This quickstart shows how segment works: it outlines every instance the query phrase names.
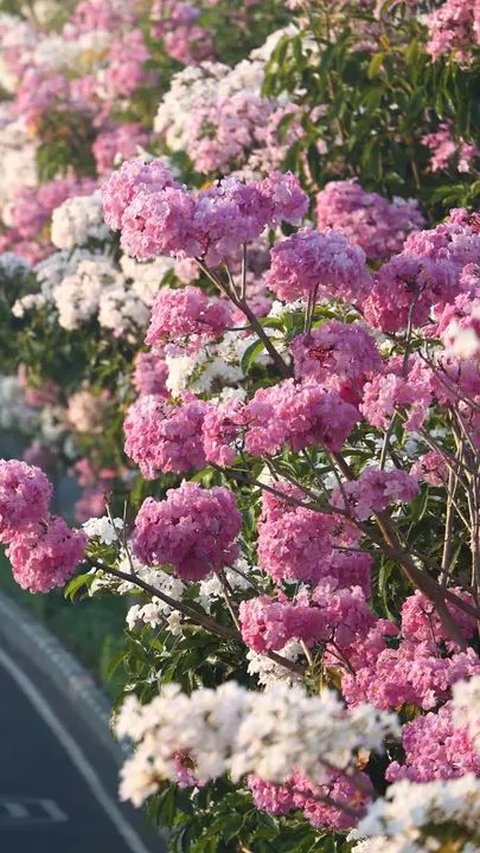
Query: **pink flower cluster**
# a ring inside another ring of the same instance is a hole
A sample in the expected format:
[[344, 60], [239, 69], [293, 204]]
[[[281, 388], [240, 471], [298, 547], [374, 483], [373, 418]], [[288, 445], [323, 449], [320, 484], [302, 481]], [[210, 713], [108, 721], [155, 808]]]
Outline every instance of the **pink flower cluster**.
[[7, 555], [11, 563], [14, 578], [20, 586], [33, 592], [47, 592], [57, 586], [63, 586], [83, 559], [86, 538], [82, 532], [70, 529], [62, 518], [49, 515], [49, 505], [52, 494], [52, 486], [43, 471], [18, 460], [0, 460], [0, 541], [8, 544]]
[[205, 60], [213, 58], [214, 50], [213, 40], [211, 31], [199, 23], [200, 9], [196, 6], [181, 0], [155, 0], [152, 7], [151, 18], [151, 33], [153, 38], [163, 40], [167, 54], [184, 65], [194, 65]]
[[429, 406], [433, 402], [435, 390], [434, 372], [417, 357], [411, 357], [405, 365], [401, 357], [392, 357], [384, 363], [383, 372], [379, 372], [365, 384], [360, 410], [367, 422], [380, 429], [387, 429], [395, 412], [401, 411], [406, 412], [405, 429], [419, 429], [423, 424], [427, 416]]
[[133, 545], [134, 554], [147, 565], [171, 565], [183, 580], [200, 580], [213, 571], [219, 571], [238, 557], [238, 545], [234, 542], [242, 527], [242, 516], [237, 507], [233, 493], [225, 487], [202, 488], [196, 483], [184, 481], [179, 488], [168, 490], [166, 500], [158, 501], [148, 497], [142, 505], [136, 518]]
[[162, 254], [204, 258], [207, 264], [217, 265], [226, 257], [235, 253], [241, 243], [249, 242], [259, 237], [266, 226], [286, 222], [297, 223], [307, 211], [308, 198], [292, 174], [272, 173], [267, 179], [246, 185], [236, 178], [226, 178], [213, 187], [193, 193], [175, 183], [161, 161], [154, 160], [149, 163], [134, 161], [124, 164], [120, 170], [109, 177], [103, 187], [105, 220], [113, 229], [121, 230], [121, 242], [125, 251], [141, 260], [147, 260]]
[[368, 519], [372, 515], [381, 512], [391, 505], [397, 503], [409, 503], [415, 498], [419, 491], [417, 480], [402, 470], [384, 471], [374, 468], [366, 468], [357, 480], [344, 483], [341, 487], [336, 488], [331, 496], [331, 504], [344, 511], [361, 521]]
[[221, 336], [231, 323], [231, 311], [227, 301], [216, 298], [209, 299], [200, 288], [190, 286], [177, 290], [166, 287], [162, 288], [156, 297], [152, 307], [150, 323], [145, 340], [148, 345], [153, 346], [168, 344], [179, 344], [184, 342], [188, 351], [195, 352], [205, 343]]
[[448, 699], [453, 685], [458, 681], [467, 679], [473, 675], [480, 673], [480, 660], [472, 648], [443, 657], [439, 654], [439, 649], [431, 642], [418, 643], [404, 639], [397, 648], [377, 647], [373, 656], [367, 646], [367, 655], [365, 661], [361, 661], [362, 650], [360, 642], [355, 650], [357, 660], [354, 665], [355, 673], [345, 672], [342, 678], [342, 692], [348, 704], [353, 705], [366, 701], [370, 702], [380, 709], [400, 708], [404, 705], [412, 705], [420, 709], [429, 710]]
[[350, 402], [358, 401], [364, 382], [370, 377], [381, 372], [383, 365], [374, 340], [359, 324], [347, 324], [331, 319], [307, 335], [303, 334], [294, 338], [290, 344], [294, 365], [295, 375], [298, 379], [315, 380], [324, 387], [339, 391], [342, 397]]
[[23, 529], [42, 520], [47, 514], [49, 505], [52, 495], [52, 487], [44, 472], [38, 468], [17, 460], [0, 460], [0, 541], [7, 542], [15, 535]]
[[149, 133], [138, 123], [126, 123], [117, 126], [107, 127], [98, 134], [92, 146], [92, 151], [99, 175], [104, 175], [112, 171], [118, 156], [123, 160], [135, 157], [138, 153], [138, 149], [146, 146], [149, 140]]
[[428, 16], [427, 23], [429, 30], [429, 40], [427, 48], [433, 58], [436, 59], [445, 54], [454, 52], [461, 61], [470, 61], [472, 49], [480, 44], [480, 5], [478, 0], [471, 2], [467, 0], [446, 0], [440, 6]]
[[83, 560], [86, 542], [86, 538], [82, 531], [70, 529], [62, 517], [51, 516], [47, 519], [31, 525], [13, 537], [7, 550], [7, 555], [12, 567], [13, 577], [21, 587], [33, 593], [48, 592], [54, 588], [64, 586], [71, 576], [79, 563]]
[[407, 327], [410, 320], [415, 325], [422, 325], [428, 322], [433, 307], [440, 309], [452, 301], [462, 292], [475, 292], [478, 288], [477, 266], [480, 259], [480, 235], [466, 210], [451, 210], [448, 220], [431, 230], [415, 232], [407, 237], [402, 252], [383, 265], [374, 279], [372, 287], [362, 306], [366, 320], [372, 325], [388, 332], [396, 332]]
[[164, 399], [151, 396], [143, 396], [130, 406], [124, 421], [125, 453], [137, 464], [146, 479], [155, 479], [160, 472], [183, 472], [204, 467], [206, 461], [202, 441], [202, 425], [206, 404], [194, 398], [185, 401], [180, 405], [171, 404]]
[[336, 588], [329, 580], [318, 585], [311, 595], [301, 592], [293, 603], [281, 594], [276, 600], [267, 595], [241, 601], [239, 612], [242, 636], [245, 643], [256, 652], [261, 654], [281, 649], [292, 639], [301, 640], [309, 647], [332, 643], [334, 647], [346, 650], [360, 639], [366, 636], [375, 623], [376, 619], [367, 602], [363, 591], [360, 587]]
[[317, 196], [316, 205], [317, 228], [322, 232], [334, 229], [341, 231], [347, 238], [351, 244], [361, 247], [369, 260], [382, 260], [401, 250], [404, 240], [409, 232], [422, 227], [424, 219], [416, 201], [394, 198], [392, 202], [377, 193], [364, 191], [356, 179], [330, 182]]
[[368, 292], [370, 277], [365, 261], [365, 252], [358, 246], [351, 245], [340, 231], [328, 230], [323, 233], [305, 227], [283, 241], [275, 245], [271, 252], [271, 266], [265, 277], [266, 286], [281, 299], [287, 301], [294, 301], [301, 298], [327, 298], [353, 302], [357, 301]]
[[248, 452], [255, 456], [273, 455], [286, 446], [294, 450], [302, 450], [311, 445], [323, 445], [333, 451], [339, 451], [358, 419], [357, 409], [349, 403], [344, 401], [336, 391], [325, 391], [315, 382], [303, 382], [297, 383], [292, 379], [287, 379], [274, 386], [259, 389], [246, 407], [244, 416], [247, 427], [245, 446]]
[[424, 782], [440, 779], [456, 778], [472, 772], [480, 776], [480, 756], [470, 740], [466, 729], [453, 725], [451, 705], [447, 703], [437, 711], [419, 717], [404, 726], [402, 732], [402, 743], [405, 754], [404, 764], [393, 761], [386, 770], [386, 779], [391, 782], [406, 778], [418, 782]]
[[447, 123], [442, 123], [435, 132], [426, 135], [422, 138], [422, 142], [431, 152], [430, 168], [433, 172], [446, 170], [454, 166], [458, 172], [467, 173], [471, 171], [475, 160], [480, 154], [478, 147], [472, 142], [468, 143], [463, 139], [455, 140], [451, 126]]
[[[262, 497], [262, 512], [257, 526], [258, 534], [258, 565], [278, 583], [287, 580], [307, 581], [314, 584], [327, 577], [337, 579], [341, 586], [358, 585], [369, 591], [369, 574], [371, 559], [369, 554], [348, 554], [345, 567], [340, 548], [358, 543], [359, 535], [353, 526], [339, 517], [295, 505], [265, 491]], [[287, 483], [277, 486], [287, 497], [298, 500], [304, 497], [299, 489]]]
[[163, 356], [156, 351], [154, 352], [141, 352], [136, 356], [134, 370], [132, 379], [135, 387], [139, 395], [152, 395], [162, 397], [168, 397], [168, 392], [166, 386], [166, 382], [168, 375], [168, 370]]
[[371, 785], [369, 777], [364, 772], [358, 772], [353, 779], [338, 772], [329, 771], [327, 783], [321, 784], [315, 783], [297, 772], [283, 785], [276, 785], [253, 775], [248, 778], [248, 784], [257, 808], [274, 815], [284, 815], [295, 810], [302, 810], [306, 819], [315, 827], [341, 831], [351, 828], [355, 822], [348, 810], [357, 810], [359, 815], [363, 814], [370, 799], [368, 792]]

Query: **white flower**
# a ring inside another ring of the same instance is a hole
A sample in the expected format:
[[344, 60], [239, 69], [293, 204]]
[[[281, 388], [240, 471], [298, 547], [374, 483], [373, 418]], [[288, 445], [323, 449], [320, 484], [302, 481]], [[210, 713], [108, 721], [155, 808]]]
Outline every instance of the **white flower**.
[[385, 837], [389, 842], [381, 850], [420, 853], [424, 851], [439, 849], [434, 826], [451, 822], [462, 832], [478, 831], [480, 816], [480, 779], [470, 772], [459, 778], [422, 783], [418, 783], [402, 780], [391, 785], [387, 790], [385, 797], [377, 799], [369, 807], [366, 815], [351, 834], [351, 838], [371, 838], [373, 842], [371, 847], [368, 842], [354, 849], [363, 853], [375, 853], [380, 849], [379, 845]]
[[325, 691], [318, 696], [308, 696], [303, 688], [278, 682], [264, 692], [249, 691], [234, 682], [226, 682], [215, 690], [202, 688], [185, 695], [174, 685], [168, 685], [147, 705], [141, 706], [131, 698], [121, 710], [116, 723], [117, 735], [130, 737], [139, 744], [136, 760], [125, 764], [122, 775], [122, 790], [124, 795], [140, 801], [153, 792], [149, 774], [140, 794], [138, 780], [144, 778], [142, 770], [149, 766], [154, 768], [158, 781], [177, 778], [176, 756], [184, 751], [193, 761], [195, 778], [201, 783], [229, 773], [234, 782], [252, 772], [269, 781], [281, 783], [290, 776], [294, 768], [318, 781], [324, 779], [329, 764], [342, 769], [355, 768], [358, 749], [381, 749], [386, 735], [399, 735], [398, 722], [393, 715], [378, 712], [370, 706], [361, 706], [353, 713], [346, 710], [333, 692]]
[[92, 238], [101, 241], [107, 240], [111, 233], [103, 218], [103, 210], [100, 192], [96, 191], [90, 196], [79, 196], [68, 199], [53, 211], [51, 226], [51, 240], [58, 249], [68, 249], [86, 244]]
[[84, 522], [82, 526], [89, 539], [96, 538], [103, 544], [110, 545], [118, 541], [120, 533], [123, 529], [124, 523], [121, 518], [112, 519], [108, 516], [104, 516], [99, 518], [91, 518]]

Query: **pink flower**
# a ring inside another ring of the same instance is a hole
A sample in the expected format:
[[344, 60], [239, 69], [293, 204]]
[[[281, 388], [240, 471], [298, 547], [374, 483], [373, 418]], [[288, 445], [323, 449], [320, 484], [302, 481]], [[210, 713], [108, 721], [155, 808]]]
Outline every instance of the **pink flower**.
[[480, 673], [480, 660], [472, 648], [444, 658], [440, 657], [438, 651], [432, 643], [417, 643], [404, 640], [398, 649], [382, 649], [364, 665], [356, 666], [355, 676], [347, 671], [342, 677], [342, 692], [347, 702], [352, 705], [367, 701], [382, 709], [399, 708], [405, 703], [428, 710], [449, 697], [452, 685], [458, 681], [466, 679], [476, 673]]
[[[448, 649], [455, 651], [459, 650], [458, 645], [451, 640], [450, 636], [445, 630], [435, 607], [420, 591], [416, 590], [414, 594], [407, 597], [402, 606], [401, 615], [401, 628], [402, 634], [408, 641], [425, 642], [439, 644], [443, 641]], [[476, 619], [471, 616], [449, 601], [447, 606], [460, 633], [466, 639], [472, 638], [476, 630]], [[475, 607], [473, 596], [458, 587], [454, 587], [449, 589], [462, 600]]]
[[361, 247], [370, 260], [386, 259], [396, 252], [401, 251], [403, 241], [409, 232], [422, 227], [424, 220], [416, 201], [396, 198], [391, 202], [376, 193], [364, 191], [355, 178], [350, 180], [329, 182], [317, 196], [316, 212], [318, 229], [322, 232], [327, 231], [331, 228], [339, 230], [347, 237], [350, 243]]
[[120, 168], [109, 176], [102, 187], [102, 195], [105, 219], [106, 223], [114, 230], [119, 230], [122, 226], [122, 221], [125, 210], [139, 192], [155, 192], [177, 185], [162, 159], [158, 159], [147, 162], [140, 158], [124, 162]]
[[272, 456], [286, 446], [294, 450], [300, 450], [312, 445], [325, 445], [329, 450], [339, 451], [358, 419], [358, 413], [354, 406], [342, 400], [336, 392], [326, 392], [319, 385], [309, 382], [297, 383], [292, 379], [287, 379], [275, 386], [259, 389], [246, 407], [245, 420], [247, 427], [245, 445], [248, 452], [255, 456], [267, 454]]
[[427, 483], [432, 486], [437, 487], [445, 485], [448, 475], [448, 470], [446, 469], [445, 460], [441, 453], [436, 451], [429, 451], [421, 456], [412, 466], [410, 470], [410, 474], [419, 480]]
[[341, 232], [330, 230], [322, 234], [312, 229], [305, 228], [276, 245], [271, 251], [271, 266], [265, 278], [266, 284], [280, 299], [288, 301], [315, 296], [320, 299], [326, 297], [348, 301], [355, 301], [367, 292], [369, 281], [369, 274], [365, 264], [365, 254], [359, 247], [350, 245]]
[[281, 595], [275, 600], [266, 595], [240, 602], [239, 613], [242, 637], [245, 643], [256, 652], [261, 654], [281, 649], [292, 639], [302, 640], [308, 647], [332, 643], [334, 647], [347, 650], [360, 639], [366, 636], [376, 620], [366, 601], [363, 591], [358, 587], [338, 589], [329, 581], [325, 581], [316, 588], [310, 597], [305, 593], [300, 593], [293, 603]]
[[397, 470], [391, 471], [383, 471], [373, 468], [366, 468], [357, 480], [344, 483], [342, 487], [334, 490], [331, 497], [331, 504], [348, 512], [355, 518], [362, 521], [377, 513], [381, 512], [390, 505], [398, 502], [405, 503], [411, 502], [418, 493], [419, 489], [417, 480], [405, 472]]
[[395, 411], [404, 410], [408, 416], [405, 422], [406, 429], [415, 430], [421, 428], [427, 416], [429, 407], [433, 401], [435, 385], [433, 372], [417, 357], [410, 358], [405, 366], [401, 358], [395, 357], [386, 362], [382, 372], [367, 381], [363, 389], [363, 399], [359, 407], [367, 422], [380, 429], [387, 429]]
[[183, 472], [204, 467], [206, 462], [202, 441], [202, 424], [207, 404], [194, 398], [181, 405], [175, 405], [153, 396], [141, 397], [129, 408], [124, 422], [125, 444], [125, 453], [137, 464], [146, 479], [155, 479], [160, 472]]
[[457, 778], [471, 772], [480, 775], [480, 758], [469, 737], [466, 728], [453, 727], [450, 702], [435, 712], [430, 712], [406, 724], [402, 731], [402, 743], [405, 754], [404, 763], [392, 762], [386, 770], [386, 780], [391, 782], [406, 778], [412, 781], [425, 782], [441, 779]]
[[[262, 495], [262, 511], [258, 524], [258, 565], [278, 583], [284, 580], [298, 580], [318, 583], [322, 578], [331, 577], [338, 578], [341, 585], [349, 585], [346, 579], [342, 580], [342, 564], [339, 553], [335, 549], [346, 543], [352, 544], [358, 540], [359, 534], [349, 523], [338, 517], [294, 505], [266, 492]], [[289, 484], [282, 483], [279, 487], [286, 496], [299, 499], [304, 498], [300, 490]], [[348, 578], [348, 570], [344, 576]]]
[[156, 352], [141, 352], [136, 356], [133, 377], [133, 383], [139, 395], [151, 395], [163, 397], [169, 396], [166, 386], [166, 380], [168, 376], [168, 369], [164, 357]]
[[150, 324], [146, 336], [146, 343], [152, 346], [167, 343], [179, 343], [179, 339], [185, 338], [189, 351], [197, 351], [202, 344], [220, 337], [231, 322], [231, 311], [226, 301], [215, 297], [210, 299], [197, 287], [190, 286], [176, 290], [163, 286], [153, 302]]
[[160, 502], [147, 498], [142, 505], [136, 518], [133, 542], [134, 553], [143, 562], [150, 565], [172, 565], [180, 577], [185, 580], [200, 580], [213, 571], [218, 571], [235, 560], [238, 555], [238, 546], [234, 543], [242, 527], [242, 516], [237, 507], [233, 493], [225, 487], [202, 488], [196, 483], [184, 481], [179, 488], [168, 490], [166, 499]]
[[83, 532], [69, 528], [61, 517], [51, 516], [44, 521], [33, 524], [14, 535], [7, 550], [7, 554], [12, 566], [13, 577], [21, 587], [35, 593], [48, 592], [54, 588], [64, 586], [74, 572], [78, 564], [83, 560], [87, 538]]
[[47, 477], [41, 469], [30, 465], [23, 461], [14, 460], [0, 460], [0, 541], [7, 542], [23, 529], [47, 517], [49, 504], [52, 496], [52, 487]]
[[295, 376], [300, 379], [314, 379], [325, 387], [338, 390], [343, 397], [351, 402], [356, 400], [366, 379], [382, 371], [383, 365], [373, 338], [359, 325], [342, 323], [336, 320], [329, 320], [319, 328], [314, 328], [309, 335], [302, 334], [294, 338], [290, 344], [294, 362]]
[[107, 173], [114, 167], [117, 155], [126, 160], [135, 156], [139, 148], [143, 148], [147, 145], [149, 138], [148, 131], [138, 123], [125, 123], [110, 130], [106, 130], [98, 134], [92, 146], [92, 151], [97, 167], [98, 174], [103, 175]]
[[242, 434], [244, 422], [244, 404], [234, 398], [216, 406], [210, 404], [206, 410], [202, 426], [203, 436], [203, 447], [207, 461], [212, 462], [224, 467], [232, 464], [242, 444]]

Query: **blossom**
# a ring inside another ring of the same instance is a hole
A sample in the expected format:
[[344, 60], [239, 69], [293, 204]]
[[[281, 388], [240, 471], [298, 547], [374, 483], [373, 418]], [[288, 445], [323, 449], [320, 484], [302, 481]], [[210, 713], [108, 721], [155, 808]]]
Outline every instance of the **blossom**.
[[[401, 628], [403, 636], [410, 641], [423, 642], [430, 642], [438, 645], [443, 641], [448, 649], [459, 650], [458, 645], [453, 642], [443, 626], [435, 606], [417, 589], [414, 594], [407, 597], [402, 605], [401, 614]], [[455, 622], [458, 632], [466, 639], [471, 638], [476, 631], [476, 618], [464, 612], [459, 606], [449, 602], [448, 608]], [[474, 608], [475, 604], [472, 595], [457, 587], [451, 587], [450, 592], [455, 595], [462, 601], [469, 604]]]
[[52, 494], [52, 486], [44, 472], [39, 468], [15, 459], [9, 460], [2, 460], [0, 462], [0, 541], [6, 542], [12, 539], [15, 534], [29, 526], [41, 521], [48, 515], [48, 509]]
[[90, 239], [101, 241], [108, 239], [110, 232], [108, 227], [104, 224], [101, 197], [97, 190], [93, 195], [75, 196], [66, 200], [53, 210], [51, 229], [51, 240], [58, 249], [70, 249], [76, 246], [85, 244]]
[[271, 266], [265, 278], [266, 286], [282, 300], [291, 301], [312, 296], [320, 299], [326, 297], [348, 301], [354, 301], [364, 295], [369, 283], [369, 276], [365, 263], [365, 255], [362, 249], [349, 243], [341, 232], [332, 230], [321, 233], [312, 229], [302, 229], [295, 234], [276, 245], [271, 251]]
[[294, 363], [295, 376], [300, 379], [315, 379], [325, 387], [338, 390], [345, 399], [356, 398], [367, 378], [382, 372], [382, 363], [373, 338], [359, 324], [346, 324], [331, 319], [318, 328], [314, 328], [309, 334], [299, 335], [292, 340], [290, 345]]
[[165, 287], [160, 290], [152, 306], [150, 325], [147, 331], [146, 343], [152, 346], [168, 342], [177, 343], [180, 338], [186, 338], [190, 349], [196, 350], [204, 343], [221, 336], [231, 322], [231, 311], [226, 301], [216, 298], [210, 299], [197, 287], [190, 286], [177, 290]]
[[347, 649], [362, 636], [366, 636], [376, 620], [366, 602], [363, 591], [359, 587], [335, 589], [335, 585], [327, 581], [319, 584], [310, 597], [304, 593], [300, 593], [295, 601], [291, 602], [281, 596], [276, 600], [266, 596], [261, 596], [240, 602], [239, 614], [242, 636], [245, 643], [256, 652], [263, 654], [268, 651], [280, 649], [293, 639], [298, 639], [310, 647], [332, 642], [335, 648]]
[[234, 682], [227, 682], [214, 690], [205, 688], [194, 690], [189, 696], [181, 692], [177, 685], [168, 685], [148, 704], [143, 707], [133, 695], [126, 700], [117, 718], [116, 731], [120, 737], [130, 736], [138, 745], [135, 754], [126, 761], [122, 770], [121, 796], [139, 805], [158, 788], [163, 779], [177, 780], [177, 754], [186, 754], [196, 783], [201, 784], [229, 773], [235, 783], [252, 773], [265, 781], [282, 785], [288, 782], [295, 771], [305, 777], [300, 781], [300, 789], [307, 799], [315, 798], [313, 783], [329, 784], [331, 778], [326, 765], [342, 768], [354, 767], [359, 749], [382, 751], [385, 737], [399, 734], [394, 716], [376, 712], [368, 704], [347, 713], [338, 699], [331, 691], [323, 691], [319, 696], [308, 696], [302, 688], [279, 683], [264, 692], [249, 691]]
[[363, 398], [359, 408], [367, 422], [380, 429], [387, 429], [394, 414], [400, 410], [405, 411], [407, 416], [405, 422], [406, 429], [414, 430], [422, 427], [434, 398], [435, 384], [433, 371], [417, 357], [410, 358], [406, 363], [400, 357], [393, 357], [384, 364], [382, 372], [369, 378], [363, 388]]
[[[258, 525], [258, 556], [259, 566], [277, 582], [284, 580], [300, 580], [315, 583], [326, 577], [349, 577], [349, 570], [342, 572], [338, 554], [334, 547], [341, 547], [341, 542], [356, 542], [356, 533], [341, 518], [290, 503], [288, 499], [301, 500], [302, 492], [289, 484], [278, 484], [278, 490], [285, 494], [287, 501], [266, 492], [262, 495], [262, 510]], [[363, 585], [367, 581], [363, 575]], [[350, 558], [353, 563], [356, 558]]]
[[6, 553], [12, 566], [13, 577], [22, 588], [34, 593], [46, 593], [56, 587], [63, 587], [73, 574], [77, 566], [83, 559], [87, 539], [83, 532], [69, 528], [62, 517], [51, 516], [22, 529], [12, 537]]
[[204, 467], [206, 461], [202, 441], [202, 426], [206, 405], [203, 401], [192, 398], [177, 406], [163, 399], [150, 395], [141, 397], [129, 407], [124, 421], [125, 453], [138, 464], [143, 475], [148, 479], [154, 479], [160, 471], [182, 472]]
[[452, 687], [455, 683], [480, 672], [480, 660], [472, 648], [441, 658], [432, 643], [419, 643], [403, 640], [398, 649], [377, 649], [375, 656], [363, 665], [357, 665], [355, 675], [345, 673], [342, 678], [342, 692], [348, 703], [353, 705], [362, 701], [369, 701], [378, 708], [398, 708], [405, 704], [429, 710], [449, 698]]
[[471, 771], [480, 774], [480, 756], [476, 753], [468, 734], [467, 728], [455, 726], [452, 711], [452, 702], [448, 702], [437, 711], [432, 711], [423, 716], [418, 717], [405, 725], [402, 731], [402, 743], [405, 754], [404, 762], [392, 762], [386, 770], [386, 779], [391, 782], [403, 779], [420, 782], [460, 777]]
[[109, 516], [103, 516], [100, 518], [90, 518], [83, 523], [82, 527], [89, 539], [96, 538], [101, 543], [107, 545], [119, 542], [125, 524], [121, 518], [112, 518]]
[[[477, 831], [480, 814], [480, 780], [471, 772], [457, 779], [437, 780], [426, 783], [411, 782], [405, 779], [391, 785], [387, 790], [385, 797], [375, 800], [368, 809], [366, 815], [359, 823], [354, 833], [356, 838], [371, 838], [374, 842], [378, 840], [378, 846], [359, 845], [353, 850], [377, 853], [395, 853], [407, 850], [412, 853], [422, 853], [425, 849], [425, 840], [430, 841], [427, 849], [437, 842], [435, 832], [437, 825], [440, 833], [442, 827], [451, 822], [459, 828], [472, 832]], [[473, 852], [476, 846], [466, 843], [464, 849]]]
[[168, 392], [166, 386], [166, 380], [168, 375], [168, 371], [164, 357], [156, 352], [141, 352], [136, 356], [133, 377], [133, 382], [137, 391], [140, 396], [147, 396], [152, 395], [158, 397], [168, 397]]
[[417, 201], [394, 198], [391, 202], [374, 192], [366, 192], [354, 178], [350, 180], [329, 182], [316, 197], [316, 220], [319, 231], [325, 231], [331, 228], [340, 230], [348, 239], [351, 244], [361, 246], [369, 260], [385, 259], [401, 250], [404, 239], [410, 231], [420, 228], [425, 223]]
[[235, 540], [242, 526], [242, 517], [236, 506], [234, 495], [229, 489], [222, 487], [203, 489], [198, 484], [184, 481], [178, 489], [169, 489], [165, 500], [160, 502], [147, 498], [143, 503], [136, 518], [133, 545], [134, 552], [144, 563], [152, 565], [171, 564], [183, 580], [200, 580], [212, 571], [218, 571], [236, 559], [239, 550]]
[[158, 159], [147, 162], [140, 157], [123, 163], [119, 170], [112, 172], [104, 183], [101, 188], [105, 221], [112, 229], [117, 230], [121, 229], [124, 212], [138, 193], [153, 193], [166, 187], [175, 186], [175, 182], [163, 159]]
[[336, 391], [326, 392], [318, 385], [311, 382], [296, 383], [293, 379], [287, 379], [272, 387], [259, 389], [246, 407], [244, 417], [247, 426], [245, 444], [247, 451], [253, 455], [274, 454], [286, 445], [295, 450], [300, 450], [312, 445], [323, 445], [332, 450], [339, 451], [359, 417], [354, 406], [342, 400]]
[[202, 426], [203, 444], [206, 460], [214, 463], [223, 467], [230, 465], [234, 460], [241, 445], [241, 434], [244, 423], [244, 405], [242, 401], [234, 397], [218, 405], [209, 405], [206, 410]]
[[350, 481], [333, 491], [330, 504], [352, 514], [354, 518], [363, 521], [373, 514], [381, 512], [390, 505], [397, 502], [407, 503], [413, 500], [419, 491], [417, 479], [403, 471], [383, 471], [373, 468], [366, 468], [356, 481]]

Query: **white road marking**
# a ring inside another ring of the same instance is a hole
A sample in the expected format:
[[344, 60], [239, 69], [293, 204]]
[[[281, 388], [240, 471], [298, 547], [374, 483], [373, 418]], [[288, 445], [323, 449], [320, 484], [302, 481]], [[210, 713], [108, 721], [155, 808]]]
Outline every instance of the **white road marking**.
[[10, 825], [24, 825], [30, 823], [56, 823], [69, 821], [67, 815], [63, 812], [55, 801], [50, 799], [38, 799], [27, 797], [18, 797], [15, 799], [8, 799], [4, 798], [0, 799], [0, 827], [6, 823]]
[[80, 773], [93, 794], [108, 816], [132, 853], [150, 853], [139, 836], [126, 820], [116, 804], [105, 789], [96, 772], [78, 745], [37, 689], [12, 659], [6, 654], [4, 650], [0, 649], [0, 664], [10, 675], [61, 744]]
[[40, 802], [51, 821], [56, 822], [63, 822], [68, 821], [68, 817], [59, 807], [55, 801], [48, 799], [42, 799]]
[[29, 817], [29, 813], [27, 809], [23, 803], [17, 802], [8, 801], [1, 804], [7, 812], [9, 817], [17, 819], [24, 819]]

